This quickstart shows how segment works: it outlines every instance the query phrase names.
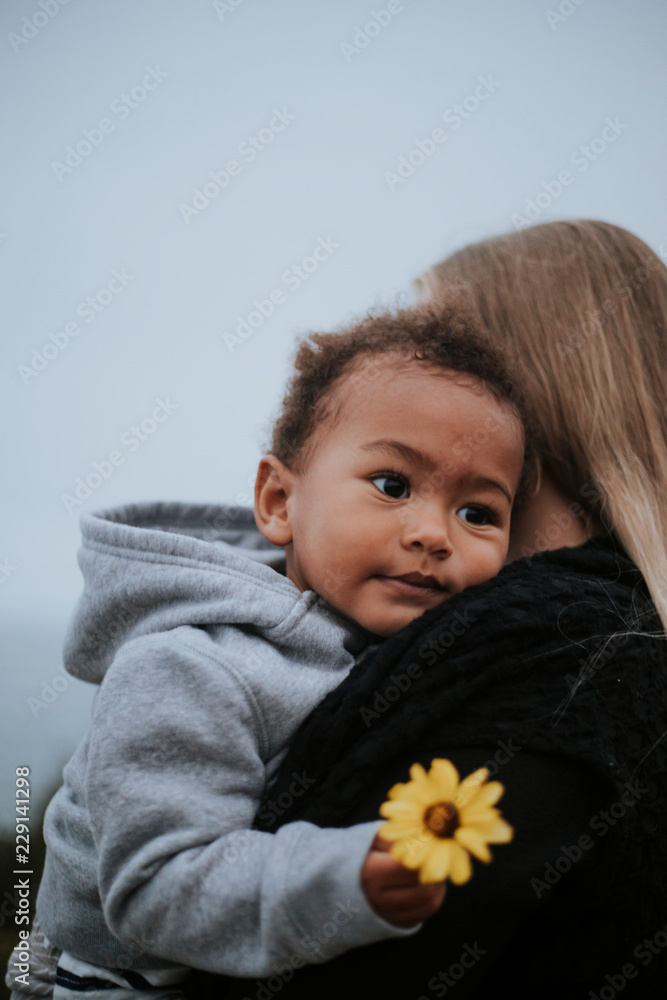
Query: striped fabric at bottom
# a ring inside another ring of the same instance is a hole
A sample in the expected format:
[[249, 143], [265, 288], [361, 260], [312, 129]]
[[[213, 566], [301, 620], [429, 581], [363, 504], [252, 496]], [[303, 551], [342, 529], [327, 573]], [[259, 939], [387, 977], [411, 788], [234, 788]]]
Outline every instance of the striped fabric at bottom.
[[63, 951], [59, 959], [53, 996], [55, 1000], [182, 1000], [183, 996], [177, 985], [185, 977], [187, 970], [180, 968], [149, 970], [140, 973], [130, 970], [115, 970], [97, 967], [77, 959]]

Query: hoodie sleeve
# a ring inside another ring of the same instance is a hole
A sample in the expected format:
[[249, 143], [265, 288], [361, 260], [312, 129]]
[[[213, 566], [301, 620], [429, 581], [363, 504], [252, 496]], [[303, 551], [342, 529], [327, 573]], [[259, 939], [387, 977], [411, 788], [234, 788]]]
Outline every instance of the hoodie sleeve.
[[[250, 829], [265, 786], [265, 733], [259, 709], [243, 679], [220, 661], [221, 652], [210, 656], [173, 632], [128, 644], [108, 671], [97, 698], [86, 775], [86, 798], [98, 859], [98, 884], [106, 922], [114, 935], [124, 943], [180, 964], [238, 976], [267, 976], [285, 967], [326, 961], [353, 947], [412, 933], [384, 922], [370, 907], [360, 886], [360, 868], [380, 821], [361, 824], [347, 829], [322, 829], [306, 822], [291, 823], [271, 834]], [[301, 794], [303, 776], [295, 775], [292, 795]]]

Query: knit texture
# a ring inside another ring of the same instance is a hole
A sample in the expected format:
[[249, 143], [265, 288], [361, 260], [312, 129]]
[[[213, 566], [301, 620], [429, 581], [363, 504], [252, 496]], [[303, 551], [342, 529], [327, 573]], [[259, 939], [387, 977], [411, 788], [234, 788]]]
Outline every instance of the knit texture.
[[[579, 921], [585, 945], [567, 959], [587, 967], [590, 980], [614, 968], [645, 937], [664, 931], [667, 917], [667, 643], [641, 574], [613, 538], [602, 538], [576, 548], [566, 548], [510, 563], [495, 579], [466, 591], [427, 613], [359, 662], [340, 686], [332, 691], [301, 726], [268, 797], [275, 802], [286, 789], [291, 774], [306, 766], [314, 782], [309, 793], [283, 812], [280, 824], [303, 818], [321, 825], [344, 825], [357, 816], [377, 777], [393, 759], [417, 758], [421, 748], [439, 746], [441, 756], [469, 746], [491, 746], [508, 737], [531, 752], [560, 755], [585, 766], [609, 782], [609, 804], [619, 801], [628, 783], [640, 791], [638, 801], [609, 829], [600, 861], [577, 889], [576, 911], [559, 896], [560, 920], [567, 922], [570, 941]], [[659, 977], [663, 959], [642, 974], [642, 989], [648, 989], [649, 975]]]

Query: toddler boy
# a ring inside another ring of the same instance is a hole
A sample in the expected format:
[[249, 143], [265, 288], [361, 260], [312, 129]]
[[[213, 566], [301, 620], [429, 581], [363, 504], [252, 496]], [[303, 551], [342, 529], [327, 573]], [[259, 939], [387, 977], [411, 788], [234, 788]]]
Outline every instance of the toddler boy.
[[[68, 671], [99, 684], [91, 729], [65, 770], [65, 782], [48, 808], [45, 825], [48, 854], [36, 909], [49, 956], [61, 952], [54, 998], [80, 997], [103, 988], [105, 997], [177, 997], [187, 966], [239, 976], [260, 976], [329, 959], [352, 947], [411, 932], [442, 903], [444, 887], [417, 884], [417, 875], [397, 863], [374, 839], [380, 820], [346, 829], [320, 829], [306, 822], [289, 823], [274, 834], [251, 830], [258, 806], [296, 728], [322, 698], [341, 682], [368, 645], [395, 634], [420, 614], [501, 570], [508, 549], [510, 514], [522, 471], [524, 435], [516, 394], [495, 354], [458, 313], [424, 308], [368, 318], [341, 334], [313, 335], [301, 345], [269, 453], [259, 462], [254, 523], [251, 512], [173, 504], [136, 505], [84, 517], [81, 565], [86, 583], [65, 648]], [[206, 526], [214, 518], [232, 523], [212, 540]], [[307, 773], [294, 776], [293, 795], [302, 795], [310, 782]]]

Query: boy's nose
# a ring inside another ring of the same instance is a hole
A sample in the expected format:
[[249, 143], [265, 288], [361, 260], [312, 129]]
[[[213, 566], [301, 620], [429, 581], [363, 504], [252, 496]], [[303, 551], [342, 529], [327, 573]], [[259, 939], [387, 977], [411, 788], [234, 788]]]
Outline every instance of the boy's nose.
[[445, 557], [452, 554], [452, 545], [447, 526], [446, 520], [442, 513], [419, 511], [405, 526], [403, 533], [403, 542], [406, 547], [422, 549], [432, 554], [436, 554]]

